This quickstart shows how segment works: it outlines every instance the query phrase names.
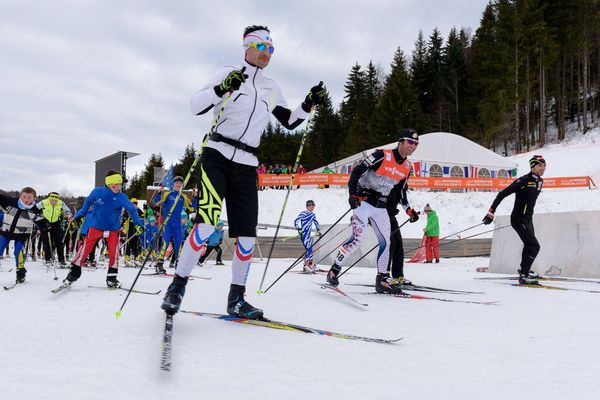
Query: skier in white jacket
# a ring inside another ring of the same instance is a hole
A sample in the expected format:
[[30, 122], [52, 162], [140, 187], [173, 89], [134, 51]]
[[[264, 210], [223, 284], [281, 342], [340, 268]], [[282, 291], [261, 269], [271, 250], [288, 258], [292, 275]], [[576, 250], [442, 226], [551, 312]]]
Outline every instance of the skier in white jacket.
[[293, 111], [289, 109], [277, 83], [263, 75], [263, 69], [267, 67], [274, 52], [273, 43], [269, 29], [263, 26], [249, 26], [244, 30], [243, 43], [246, 57], [241, 65], [222, 68], [191, 100], [191, 111], [197, 116], [212, 110], [219, 123], [210, 131], [208, 142], [203, 151], [198, 185], [200, 193], [195, 224], [183, 247], [173, 281], [169, 287], [162, 306], [169, 315], [178, 312], [184, 294], [188, 276], [206, 248], [206, 242], [220, 217], [223, 199], [227, 198], [227, 217], [230, 237], [237, 238], [232, 263], [232, 278], [227, 305], [227, 313], [245, 318], [260, 319], [263, 315], [262, 310], [254, 307], [244, 300], [245, 287], [249, 271], [256, 234], [258, 211], [258, 198], [256, 180], [257, 155], [262, 133], [272, 113], [286, 129], [294, 129], [307, 118], [312, 107], [322, 103], [327, 95], [322, 83], [311, 88], [304, 101]]

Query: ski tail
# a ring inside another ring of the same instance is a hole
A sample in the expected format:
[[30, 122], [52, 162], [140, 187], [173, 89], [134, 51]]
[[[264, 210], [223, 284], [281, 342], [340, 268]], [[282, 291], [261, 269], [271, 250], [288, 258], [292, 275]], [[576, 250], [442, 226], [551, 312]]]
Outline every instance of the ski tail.
[[162, 344], [162, 352], [160, 365], [160, 369], [166, 371], [170, 371], [171, 367], [172, 345], [173, 321], [173, 315], [166, 314], [164, 330]]

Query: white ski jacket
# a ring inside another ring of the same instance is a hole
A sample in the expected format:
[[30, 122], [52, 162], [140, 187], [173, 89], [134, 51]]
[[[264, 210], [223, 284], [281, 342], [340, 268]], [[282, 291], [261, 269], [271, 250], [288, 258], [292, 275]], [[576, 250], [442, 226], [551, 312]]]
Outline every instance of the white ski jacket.
[[[224, 67], [191, 99], [190, 106], [192, 112], [196, 115], [201, 115], [212, 109], [215, 119], [221, 110], [224, 101], [230, 94], [226, 93], [222, 98], [215, 93], [214, 89], [232, 70], [240, 70], [245, 67], [244, 73], [249, 76], [240, 88], [232, 93], [232, 97], [226, 106], [214, 130], [218, 134], [255, 148], [259, 146], [262, 133], [268, 123], [270, 114], [274, 115], [285, 128], [294, 129], [309, 115], [300, 104], [293, 112], [289, 109], [278, 85], [275, 81], [263, 75], [263, 70], [244, 61], [242, 65]], [[258, 158], [250, 152], [244, 151], [221, 141], [208, 140], [207, 146], [216, 150], [229, 159], [237, 163], [254, 166], [258, 166]]]

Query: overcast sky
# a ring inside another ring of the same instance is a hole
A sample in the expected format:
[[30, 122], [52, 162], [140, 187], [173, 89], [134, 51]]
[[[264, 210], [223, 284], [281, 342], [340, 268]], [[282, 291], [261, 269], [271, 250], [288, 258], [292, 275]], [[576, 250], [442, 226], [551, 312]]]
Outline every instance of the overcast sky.
[[178, 161], [187, 143], [198, 143], [211, 124], [210, 116], [195, 117], [189, 112], [188, 100], [219, 67], [241, 62], [243, 55], [241, 37], [245, 26], [255, 24], [267, 25], [271, 31], [276, 50], [265, 73], [278, 81], [292, 109], [302, 100], [308, 89], [321, 80], [325, 82], [337, 107], [343, 96], [343, 83], [352, 65], [357, 62], [365, 66], [371, 59], [387, 73], [396, 47], [400, 47], [410, 56], [419, 30], [427, 37], [436, 26], [445, 38], [452, 26], [476, 29], [487, 0], [436, 1], [432, 0], [264, 1], [199, 1], [56, 0], [50, 1], [0, 0], [0, 189], [12, 190], [31, 185], [40, 193], [69, 190], [73, 194], [87, 194], [94, 186], [94, 161], [120, 150], [142, 153], [128, 162], [128, 175], [141, 170], [152, 152], [161, 152], [167, 164]]

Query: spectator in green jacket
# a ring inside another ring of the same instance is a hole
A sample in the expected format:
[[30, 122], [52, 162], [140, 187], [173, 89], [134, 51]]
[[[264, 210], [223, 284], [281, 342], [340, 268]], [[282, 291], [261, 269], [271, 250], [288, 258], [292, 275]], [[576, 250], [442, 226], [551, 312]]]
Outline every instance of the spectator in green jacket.
[[432, 263], [434, 256], [436, 263], [439, 263], [439, 219], [435, 211], [431, 208], [429, 204], [426, 204], [424, 211], [427, 216], [427, 225], [423, 230], [425, 234], [426, 263]]

